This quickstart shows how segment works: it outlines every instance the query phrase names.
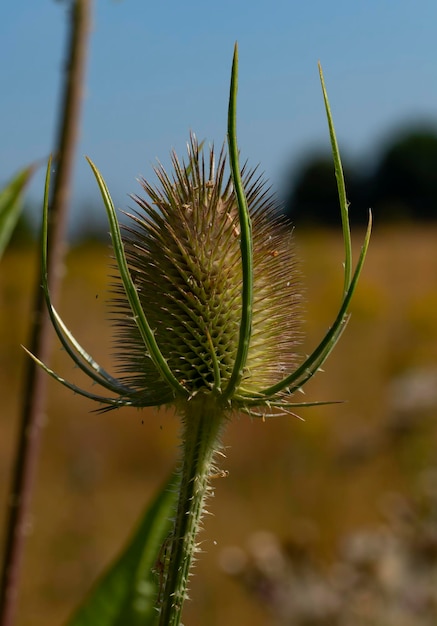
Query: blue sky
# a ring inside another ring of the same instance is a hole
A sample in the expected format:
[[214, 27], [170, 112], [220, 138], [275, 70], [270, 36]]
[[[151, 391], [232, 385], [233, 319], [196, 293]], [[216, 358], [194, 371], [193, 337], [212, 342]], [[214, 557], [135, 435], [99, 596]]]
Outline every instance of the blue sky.
[[[150, 177], [156, 157], [167, 166], [171, 147], [183, 154], [190, 129], [201, 139], [221, 145], [225, 137], [229, 75], [234, 42], [238, 39], [240, 52], [240, 80], [238, 110], [238, 133], [242, 158], [260, 166], [276, 187], [283, 185], [286, 174], [305, 152], [328, 145], [328, 136], [317, 70], [318, 59], [323, 66], [341, 151], [356, 161], [377, 158], [379, 146], [399, 125], [427, 120], [437, 125], [437, 47], [436, 43], [437, 5], [436, 0], [357, 0], [309, 0], [301, 3], [290, 0], [222, 0], [214, 2], [196, 0], [149, 2], [142, 0], [96, 0], [94, 10], [80, 143], [75, 171], [72, 222], [98, 219], [81, 213], [82, 200], [98, 205], [98, 193], [83, 156], [87, 154], [96, 162], [108, 184], [117, 207], [125, 208], [132, 205], [127, 194], [139, 191], [137, 176]], [[21, 0], [0, 3], [0, 183], [5, 181], [22, 166], [49, 154], [53, 146], [65, 48], [66, 3], [49, 0]], [[29, 190], [29, 198], [38, 203], [43, 191], [43, 172], [36, 176]]]

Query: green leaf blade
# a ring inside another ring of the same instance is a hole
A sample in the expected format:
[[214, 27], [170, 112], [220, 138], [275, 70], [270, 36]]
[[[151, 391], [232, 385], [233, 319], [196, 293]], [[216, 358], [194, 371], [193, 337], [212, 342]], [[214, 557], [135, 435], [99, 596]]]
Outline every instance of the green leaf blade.
[[0, 257], [2, 256], [7, 245], [11, 237], [22, 210], [23, 202], [23, 193], [36, 166], [32, 165], [20, 171], [0, 192]]
[[171, 529], [171, 518], [174, 512], [178, 477], [172, 476], [144, 514], [134, 534], [120, 555], [95, 585], [83, 603], [65, 626], [152, 626], [157, 619], [156, 602], [159, 591], [159, 577], [154, 571], [161, 548], [169, 534]]

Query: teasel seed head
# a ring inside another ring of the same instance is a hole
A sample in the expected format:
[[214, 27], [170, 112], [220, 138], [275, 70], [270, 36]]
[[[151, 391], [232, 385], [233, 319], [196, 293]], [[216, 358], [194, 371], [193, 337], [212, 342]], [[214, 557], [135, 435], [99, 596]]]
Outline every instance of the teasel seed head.
[[[242, 306], [242, 274], [238, 207], [231, 178], [225, 178], [226, 156], [223, 148], [216, 159], [213, 147], [206, 156], [192, 134], [188, 147], [188, 161], [180, 162], [176, 154], [172, 155], [173, 174], [169, 176], [161, 165], [156, 170], [160, 185], [157, 189], [144, 180], [140, 181], [148, 198], [134, 197], [139, 209], [130, 215], [129, 224], [122, 229], [123, 242], [130, 273], [142, 306], [163, 356], [174, 375], [187, 393], [180, 397], [160, 376], [144, 345], [121, 282], [116, 289], [114, 302], [117, 354], [123, 384], [137, 389], [138, 394], [168, 404], [195, 397], [199, 393], [213, 393], [219, 397], [226, 388], [231, 378], [238, 348]], [[253, 286], [252, 325], [247, 359], [237, 386], [228, 403], [233, 408], [245, 408], [245, 398], [253, 399], [259, 391], [277, 383], [297, 365], [297, 349], [301, 340], [301, 288], [290, 226], [279, 215], [277, 201], [260, 176], [244, 167], [242, 179], [252, 226], [253, 266]]]
[[51, 303], [47, 279], [48, 205], [51, 159], [48, 163], [45, 188], [42, 236], [42, 271], [43, 289], [50, 317], [61, 344], [79, 368], [94, 382], [112, 395], [103, 395], [85, 390], [59, 376], [31, 353], [32, 358], [55, 379], [73, 391], [104, 404], [103, 410], [125, 406], [139, 407], [173, 405], [183, 414], [197, 399], [222, 411], [237, 409], [263, 417], [279, 411], [289, 413], [300, 407], [327, 402], [295, 402], [295, 395], [321, 367], [337, 343], [347, 323], [349, 306], [363, 266], [370, 240], [371, 216], [356, 267], [352, 268], [352, 248], [346, 194], [340, 157], [322, 72], [319, 68], [337, 182], [345, 252], [343, 293], [336, 317], [319, 343], [305, 359], [299, 361], [298, 350], [301, 340], [302, 296], [290, 228], [277, 212], [277, 200], [255, 170], [240, 169], [236, 132], [236, 104], [238, 55], [236, 46], [232, 69], [228, 121], [228, 146], [230, 177], [225, 176], [226, 154], [222, 148], [216, 162], [213, 147], [207, 157], [193, 135], [188, 145], [188, 160], [181, 163], [173, 153], [173, 174], [169, 176], [160, 165], [156, 171], [159, 181], [157, 189], [143, 179], [142, 185], [147, 197], [134, 197], [138, 207], [122, 231], [106, 183], [95, 165], [88, 159], [106, 207], [119, 278], [112, 303], [116, 332], [116, 353], [120, 378], [113, 377], [92, 358], [73, 336]]

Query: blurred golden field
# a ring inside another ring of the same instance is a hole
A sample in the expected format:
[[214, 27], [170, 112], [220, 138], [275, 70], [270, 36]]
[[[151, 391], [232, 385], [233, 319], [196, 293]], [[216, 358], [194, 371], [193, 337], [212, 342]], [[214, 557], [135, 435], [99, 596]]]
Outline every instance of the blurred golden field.
[[[202, 537], [204, 552], [196, 567], [184, 620], [187, 626], [241, 625], [264, 626], [274, 623], [267, 609], [250, 597], [220, 566], [223, 550], [230, 546], [246, 547], [249, 537], [259, 530], [270, 531], [284, 541], [310, 529], [320, 560], [329, 562], [346, 532], [379, 524], [387, 493], [414, 494], [422, 471], [437, 464], [437, 227], [406, 226], [376, 230], [353, 305], [350, 324], [324, 370], [306, 387], [307, 400], [346, 400], [341, 404], [298, 410], [304, 421], [281, 417], [262, 422], [244, 416], [233, 419], [225, 434], [226, 457], [222, 464], [230, 476], [216, 480]], [[178, 455], [178, 421], [174, 415], [155, 411], [118, 410], [101, 415], [91, 411], [96, 407], [50, 380], [48, 406], [24, 566], [17, 626], [60, 626], [103, 568], [113, 558], [127, 538], [148, 501], [173, 468]], [[0, 385], [2, 404], [0, 415], [0, 504], [2, 523], [16, 437], [25, 355], [19, 345], [28, 341], [30, 313], [38, 257], [36, 249], [10, 249], [0, 264]], [[111, 371], [111, 330], [106, 309], [111, 257], [105, 245], [85, 244], [72, 250], [67, 258], [60, 310], [66, 323], [94, 358]], [[342, 290], [342, 243], [340, 233], [307, 230], [296, 236], [306, 298], [305, 341], [302, 351], [311, 350], [333, 320]], [[54, 341], [52, 366], [64, 376], [79, 383], [84, 382]], [[363, 233], [354, 232], [357, 253]]]

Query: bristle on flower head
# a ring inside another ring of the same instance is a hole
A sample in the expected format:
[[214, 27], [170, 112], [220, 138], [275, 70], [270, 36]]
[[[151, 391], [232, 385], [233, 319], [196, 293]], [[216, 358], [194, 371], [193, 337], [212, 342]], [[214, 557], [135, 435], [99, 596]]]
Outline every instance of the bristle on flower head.
[[[132, 222], [123, 229], [123, 241], [130, 272], [144, 311], [162, 354], [174, 375], [192, 397], [200, 391], [221, 393], [231, 376], [238, 346], [242, 304], [242, 276], [238, 209], [231, 180], [225, 177], [226, 156], [222, 148], [216, 164], [213, 147], [206, 158], [193, 135], [188, 146], [188, 161], [182, 163], [172, 154], [173, 175], [169, 176], [160, 165], [156, 171], [160, 184], [158, 190], [142, 179], [141, 183], [148, 199], [133, 196], [139, 208], [130, 217]], [[242, 176], [252, 227], [254, 294], [252, 316], [252, 330], [247, 361], [239, 384], [230, 404], [244, 408], [245, 399], [256, 397], [259, 391], [274, 385], [296, 366], [296, 348], [300, 341], [301, 295], [290, 230], [278, 213], [278, 203], [259, 176], [243, 167]], [[125, 384], [137, 389], [138, 393], [161, 404], [177, 402], [174, 392], [159, 375], [139, 333], [123, 288], [119, 284], [114, 301], [117, 351]]]

